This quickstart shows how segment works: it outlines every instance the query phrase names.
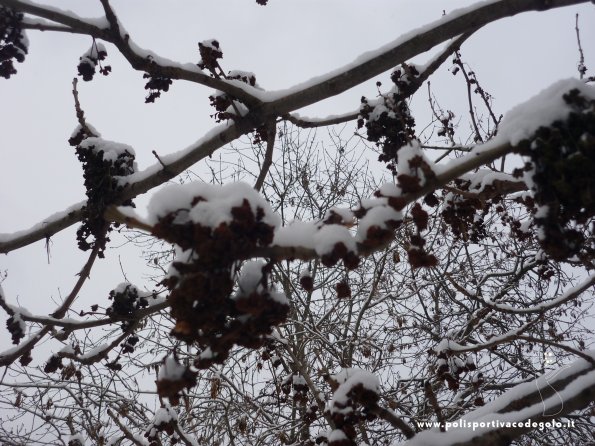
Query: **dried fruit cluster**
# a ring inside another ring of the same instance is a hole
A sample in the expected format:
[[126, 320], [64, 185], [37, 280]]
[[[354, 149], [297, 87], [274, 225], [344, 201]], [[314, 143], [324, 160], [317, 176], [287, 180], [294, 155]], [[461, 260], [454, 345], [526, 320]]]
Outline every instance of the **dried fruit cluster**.
[[365, 126], [368, 140], [375, 143], [382, 151], [379, 157], [379, 161], [386, 162], [388, 167], [392, 172], [396, 172], [397, 156], [399, 149], [414, 139], [415, 135], [415, 122], [410, 112], [406, 99], [411, 89], [411, 83], [419, 74], [415, 67], [403, 64], [401, 69], [396, 70], [391, 75], [391, 79], [395, 85], [388, 93], [380, 94], [380, 99], [370, 100], [365, 97], [361, 98], [360, 114], [358, 120], [358, 127], [361, 128]]
[[7, 328], [11, 335], [12, 340], [13, 344], [18, 345], [19, 341], [25, 336], [25, 324], [21, 317], [19, 313], [15, 313], [9, 317], [6, 323]]
[[449, 350], [442, 350], [437, 353], [436, 372], [437, 378], [446, 382], [450, 390], [459, 390], [461, 375], [468, 372], [476, 370], [476, 366], [472, 358], [469, 354], [464, 360]]
[[[172, 291], [168, 298], [171, 305], [171, 313], [177, 323], [171, 333], [176, 337], [189, 343], [195, 343], [202, 352], [193, 364], [198, 368], [205, 368], [214, 363], [222, 363], [227, 357], [234, 344], [256, 349], [264, 344], [265, 335], [270, 333], [274, 326], [285, 320], [289, 307], [284, 297], [269, 287], [268, 276], [272, 264], [262, 267], [256, 280], [252, 279], [245, 283], [240, 279], [239, 288], [233, 295], [235, 269], [239, 260], [244, 259], [257, 248], [270, 245], [273, 239], [274, 226], [266, 222], [265, 211], [258, 206], [253, 209], [248, 199], [243, 199], [242, 204], [231, 207], [230, 212], [231, 219], [213, 227], [203, 223], [195, 222], [188, 218], [189, 209], [179, 209], [160, 218], [153, 231], [154, 235], [179, 246], [186, 251], [187, 261], [173, 262], [174, 273], [163, 282]], [[198, 195], [192, 201], [191, 206], [209, 201]]]
[[326, 440], [328, 446], [354, 446], [357, 433], [357, 427], [360, 423], [372, 421], [376, 418], [372, 410], [377, 406], [379, 398], [378, 380], [372, 374], [354, 369], [347, 369], [343, 371], [343, 376], [334, 376], [327, 379], [335, 392], [328, 411], [335, 425], [335, 430], [331, 432], [326, 439], [317, 439], [317, 441]]
[[411, 214], [416, 231], [416, 233], [410, 236], [410, 246], [407, 248], [408, 260], [413, 268], [428, 267], [436, 266], [438, 262], [436, 257], [425, 250], [426, 241], [422, 234], [428, 227], [429, 216], [419, 203], [415, 203], [411, 210]]
[[177, 419], [177, 415], [171, 407], [165, 407], [157, 410], [153, 421], [147, 428], [144, 435], [147, 438], [149, 446], [157, 446], [162, 444], [159, 438], [159, 432], [164, 432], [171, 438], [171, 444], [176, 444], [176, 429], [178, 421]]
[[[557, 121], [548, 127], [540, 127], [531, 139], [522, 141], [519, 145], [518, 152], [530, 159], [523, 170], [534, 192], [534, 201], [538, 208], [535, 217], [535, 223], [539, 231], [539, 238], [542, 248], [553, 260], [560, 261], [572, 258], [579, 259], [587, 268], [592, 268], [592, 261], [595, 255], [595, 223], [592, 219], [595, 215], [595, 129], [595, 100], [583, 97], [578, 90], [574, 89], [562, 97], [571, 110], [567, 120]], [[515, 173], [520, 176], [523, 172], [519, 170]]]
[[[86, 189], [87, 202], [83, 210], [83, 223], [77, 231], [78, 246], [81, 250], [86, 251], [97, 246], [99, 250], [98, 256], [103, 258], [103, 251], [108, 240], [107, 233], [110, 229], [110, 224], [105, 220], [103, 215], [107, 207], [117, 202], [120, 193], [123, 189], [119, 182], [119, 178], [132, 174], [135, 170], [135, 157], [133, 149], [125, 145], [108, 142], [96, 137], [87, 137], [85, 131], [81, 128], [78, 133], [68, 141], [72, 146], [76, 146], [76, 154], [83, 167], [84, 184]], [[132, 201], [127, 199], [122, 205], [133, 206]], [[87, 240], [92, 236], [94, 240]]]
[[25, 60], [25, 56], [28, 52], [28, 41], [22, 27], [23, 14], [15, 12], [11, 9], [4, 6], [0, 6], [0, 76], [8, 79], [17, 72], [14, 66], [13, 60], [21, 63]]
[[162, 92], [167, 92], [173, 81], [169, 78], [160, 76], [156, 76], [149, 73], [144, 73], [143, 76], [144, 79], [149, 79], [145, 85], [145, 90], [149, 90], [149, 93], [145, 99], [145, 103], [154, 103], [156, 99], [160, 97]]
[[[124, 284], [109, 292], [109, 299], [113, 301], [112, 305], [106, 310], [106, 314], [112, 319], [117, 320], [122, 320], [122, 329], [126, 330], [135, 317], [135, 314], [139, 309], [146, 308], [149, 304], [146, 296], [131, 284]], [[130, 337], [125, 345], [134, 346], [138, 340], [132, 341]]]
[[158, 378], [156, 382], [158, 395], [162, 398], [168, 398], [170, 403], [176, 407], [179, 403], [180, 393], [186, 388], [190, 388], [196, 385], [198, 373], [189, 366], [180, 364], [174, 357], [168, 357], [159, 372]]
[[[482, 200], [478, 196], [471, 193], [463, 195], [463, 194], [450, 193], [446, 195], [442, 212], [443, 221], [448, 225], [454, 236], [463, 240], [477, 243], [486, 236], [484, 222], [484, 218], [487, 214], [490, 208], [490, 203]], [[454, 183], [460, 192], [470, 192], [471, 181], [460, 179], [455, 179]], [[447, 229], [445, 226], [443, 232]]]
[[102, 66], [101, 61], [105, 60], [107, 56], [107, 52], [105, 46], [99, 42], [98, 44], [94, 38], [93, 42], [89, 50], [81, 56], [77, 67], [78, 73], [82, 77], [84, 81], [91, 81], [95, 74], [97, 65], [99, 68], [99, 72], [106, 77], [111, 71], [111, 65]]

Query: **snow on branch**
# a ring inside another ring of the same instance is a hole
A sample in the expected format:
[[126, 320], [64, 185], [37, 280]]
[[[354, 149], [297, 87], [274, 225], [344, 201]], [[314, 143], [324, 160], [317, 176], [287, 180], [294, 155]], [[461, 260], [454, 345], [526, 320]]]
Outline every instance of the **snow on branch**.
[[455, 445], [462, 446], [480, 444], [490, 446], [505, 444], [525, 433], [535, 429], [543, 429], [546, 422], [557, 420], [578, 409], [586, 407], [595, 397], [595, 371], [591, 363], [582, 358], [573, 363], [539, 377], [533, 381], [521, 384], [511, 389], [495, 400], [467, 414], [463, 418], [445, 423], [446, 432], [441, 432], [436, 428], [420, 432], [412, 439], [402, 444], [408, 446]]

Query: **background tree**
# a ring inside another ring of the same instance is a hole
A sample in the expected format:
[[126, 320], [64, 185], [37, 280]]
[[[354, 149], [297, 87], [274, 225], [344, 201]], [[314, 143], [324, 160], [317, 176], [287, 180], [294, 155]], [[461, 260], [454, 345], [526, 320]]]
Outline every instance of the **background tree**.
[[[199, 63], [181, 65], [139, 48], [107, 0], [100, 1], [105, 18], [86, 20], [70, 13], [17, 0], [0, 0], [1, 75], [11, 78], [28, 53], [25, 29], [82, 34], [93, 41], [78, 63], [79, 77], [86, 81], [112, 72], [108, 56], [115, 49], [145, 78], [146, 102], [159, 101], [179, 79], [219, 90], [208, 97], [219, 125], [190, 147], [174, 155], [158, 156], [156, 165], [138, 172], [133, 147], [105, 140], [86, 118], [74, 81], [73, 94], [78, 125], [69, 141], [82, 165], [87, 200], [30, 229], [0, 238], [0, 251], [7, 253], [51, 236], [78, 222], [78, 247], [89, 255], [72, 289], [48, 316], [0, 291], [7, 327], [15, 347], [0, 353], [2, 421], [0, 439], [7, 444], [207, 444], [391, 444], [409, 439], [412, 444], [535, 444], [592, 441], [591, 405], [595, 387], [588, 321], [593, 282], [593, 230], [595, 95], [581, 57], [578, 80], [561, 81], [502, 118], [494, 112], [490, 96], [465, 61], [459, 47], [482, 26], [517, 13], [587, 3], [579, 1], [498, 1], [451, 14], [342, 69], [283, 92], [264, 92], [253, 73], [224, 69], [222, 44], [215, 39], [199, 42]], [[132, 243], [143, 248], [153, 277], [153, 288], [142, 290], [128, 282], [95, 289], [92, 305], [76, 302], [82, 288], [117, 231], [122, 231]], [[467, 86], [471, 135], [459, 129], [452, 112], [443, 110], [426, 80], [447, 63]], [[292, 113], [389, 71], [391, 81], [362, 98], [359, 110], [324, 119], [308, 119]], [[426, 84], [433, 119], [424, 130], [417, 128], [409, 100]], [[131, 209], [136, 197], [177, 177], [178, 183], [154, 192], [145, 217]], [[423, 66], [407, 63], [413, 57], [443, 42], [448, 42]], [[488, 423], [479, 429], [444, 427], [459, 420]], [[545, 431], [537, 424], [556, 421], [575, 424]], [[199, 161], [208, 168], [199, 173], [183, 173]], [[523, 422], [506, 428], [491, 422]], [[375, 159], [389, 169], [379, 172]]]

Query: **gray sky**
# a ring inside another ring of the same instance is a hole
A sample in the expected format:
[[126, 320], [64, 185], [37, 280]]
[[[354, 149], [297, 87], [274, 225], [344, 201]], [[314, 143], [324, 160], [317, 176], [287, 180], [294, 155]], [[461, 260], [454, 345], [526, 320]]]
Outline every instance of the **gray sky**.
[[[225, 70], [240, 69], [254, 72], [261, 87], [272, 90], [286, 88], [349, 63], [361, 53], [374, 49], [419, 26], [440, 18], [443, 12], [470, 5], [474, 1], [400, 0], [271, 0], [266, 8], [249, 0], [186, 1], [188, 0], [112, 1], [120, 19], [137, 44], [172, 60], [198, 62], [197, 41], [218, 38], [224, 53], [222, 65]], [[71, 90], [79, 57], [92, 45], [89, 37], [29, 32], [30, 52], [25, 63], [17, 66], [19, 73], [8, 81], [0, 78], [0, 202], [3, 208], [0, 234], [26, 228], [85, 198], [80, 165], [67, 141], [76, 125]], [[463, 47], [463, 57], [477, 73], [482, 86], [495, 97], [495, 112], [502, 113], [559, 79], [576, 76], [578, 56], [574, 26], [575, 14], [579, 13], [587, 67], [595, 67], [595, 8], [590, 5], [537, 13], [524, 14], [492, 24], [476, 34]], [[207, 99], [211, 89], [178, 81], [154, 104], [144, 104], [143, 74], [132, 70], [109, 44], [107, 62], [114, 70], [109, 77], [98, 76], [90, 83], [79, 82], [80, 98], [88, 119], [106, 138], [134, 146], [140, 170], [155, 162], [151, 149], [164, 156], [188, 146], [214, 125]], [[0, 271], [8, 270], [8, 278], [2, 285], [11, 302], [19, 296], [21, 304], [35, 312], [50, 311], [49, 298], [67, 294], [87, 256], [76, 249], [74, 227], [52, 237], [50, 264], [42, 241], [0, 258]], [[304, 110], [304, 115], [323, 116], [357, 109], [361, 95], [376, 96], [375, 80], [388, 84], [388, 75], [382, 75], [346, 93]], [[431, 82], [441, 105], [462, 116], [466, 110], [463, 79], [450, 75], [448, 62]], [[123, 279], [118, 262], [119, 250], [109, 250], [106, 260], [95, 264], [92, 285], [85, 288], [83, 294], [98, 290], [102, 297]], [[47, 2], [85, 17], [101, 15], [100, 2], [64, 0]], [[127, 255], [121, 259], [130, 279], [142, 286], [139, 259]], [[413, 100], [414, 109], [427, 114], [427, 96], [424, 88]], [[427, 61], [427, 54], [415, 62]], [[141, 210], [145, 201], [138, 199]]]

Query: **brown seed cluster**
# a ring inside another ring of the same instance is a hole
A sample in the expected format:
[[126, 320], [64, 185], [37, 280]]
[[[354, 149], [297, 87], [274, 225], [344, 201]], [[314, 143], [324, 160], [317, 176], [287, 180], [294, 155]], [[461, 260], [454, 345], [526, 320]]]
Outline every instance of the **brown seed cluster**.
[[437, 354], [436, 371], [437, 378], [446, 382], [449, 389], [457, 391], [460, 387], [461, 375], [468, 372], [476, 370], [476, 366], [471, 356], [467, 356], [465, 360], [450, 351], [442, 351]]
[[25, 60], [25, 56], [28, 52], [27, 45], [27, 40], [22, 27], [23, 14], [16, 12], [9, 8], [4, 6], [0, 6], [0, 76], [8, 79], [17, 72], [14, 66], [14, 61], [21, 63]]
[[358, 127], [361, 128], [365, 126], [368, 140], [375, 143], [382, 151], [379, 157], [379, 161], [386, 162], [389, 170], [396, 173], [397, 155], [398, 150], [415, 138], [415, 121], [411, 114], [406, 100], [412, 82], [419, 74], [415, 67], [404, 64], [401, 68], [392, 73], [391, 79], [395, 85], [389, 93], [380, 93], [379, 99], [371, 101], [365, 97], [361, 97], [360, 115], [358, 119]]
[[[91, 249], [98, 245], [99, 251], [99, 257], [104, 257], [103, 252], [108, 241], [107, 233], [110, 229], [110, 225], [106, 221], [103, 216], [106, 208], [110, 205], [118, 202], [119, 196], [123, 188], [118, 181], [118, 177], [128, 176], [133, 173], [135, 169], [134, 165], [135, 155], [127, 150], [122, 151], [115, 157], [104, 157], [105, 153], [97, 139], [97, 144], [85, 144], [89, 141], [84, 129], [80, 128], [77, 134], [69, 140], [70, 145], [76, 146], [76, 154], [83, 167], [84, 184], [86, 189], [87, 202], [83, 210], [83, 217], [82, 224], [77, 231], [77, 239], [79, 248], [84, 251]], [[121, 205], [133, 206], [132, 201], [128, 200]]]
[[565, 102], [572, 109], [566, 121], [557, 121], [547, 127], [540, 127], [531, 139], [520, 142], [518, 151], [530, 159], [525, 168], [516, 172], [519, 177], [525, 170], [533, 183], [534, 200], [538, 210], [535, 217], [535, 224], [541, 231], [540, 243], [545, 252], [554, 260], [561, 261], [574, 257], [590, 269], [595, 255], [595, 175], [595, 100], [590, 100], [581, 95], [579, 90], [575, 89], [563, 96]]
[[[112, 305], [106, 310], [106, 314], [112, 319], [122, 321], [122, 330], [126, 330], [135, 318], [135, 313], [140, 309], [145, 308], [150, 304], [145, 296], [141, 294], [137, 288], [130, 284], [121, 287], [110, 291], [108, 299], [112, 301]], [[131, 346], [125, 349], [130, 350], [138, 341], [137, 337], [135, 342], [129, 338], [126, 345]]]
[[[176, 322], [172, 335], [184, 341], [197, 345], [202, 352], [197, 358], [194, 365], [198, 368], [206, 368], [215, 363], [221, 363], [228, 357], [230, 349], [235, 345], [257, 348], [264, 344], [266, 334], [270, 334], [274, 326], [284, 321], [287, 316], [289, 308], [285, 300], [269, 287], [268, 277], [272, 264], [262, 269], [262, 278], [251, 288], [238, 290], [234, 293], [234, 272], [242, 259], [249, 258], [256, 248], [270, 245], [273, 239], [274, 227], [265, 222], [265, 211], [259, 207], [253, 210], [248, 200], [244, 199], [242, 204], [230, 208], [231, 220], [212, 227], [194, 222], [187, 217], [188, 209], [180, 209], [163, 216], [154, 227], [154, 235], [193, 253], [186, 262], [173, 262], [175, 272], [163, 282], [171, 291], [170, 297], [171, 313]], [[202, 197], [195, 197], [190, 206], [206, 200]]]
[[339, 401], [333, 399], [329, 413], [336, 427], [343, 434], [335, 435], [331, 434], [330, 438], [325, 438], [329, 446], [355, 446], [359, 423], [372, 421], [377, 417], [372, 413], [372, 409], [377, 405], [379, 398], [378, 392], [367, 387], [361, 382], [351, 386], [346, 395], [347, 398]]
[[84, 81], [91, 81], [95, 74], [97, 66], [99, 66], [99, 72], [106, 77], [111, 71], [111, 66], [107, 65], [103, 66], [101, 62], [105, 60], [107, 56], [107, 52], [105, 48], [102, 44], [97, 43], [94, 38], [91, 48], [84, 54], [80, 57], [78, 67], [77, 65], [78, 74], [82, 77]]

